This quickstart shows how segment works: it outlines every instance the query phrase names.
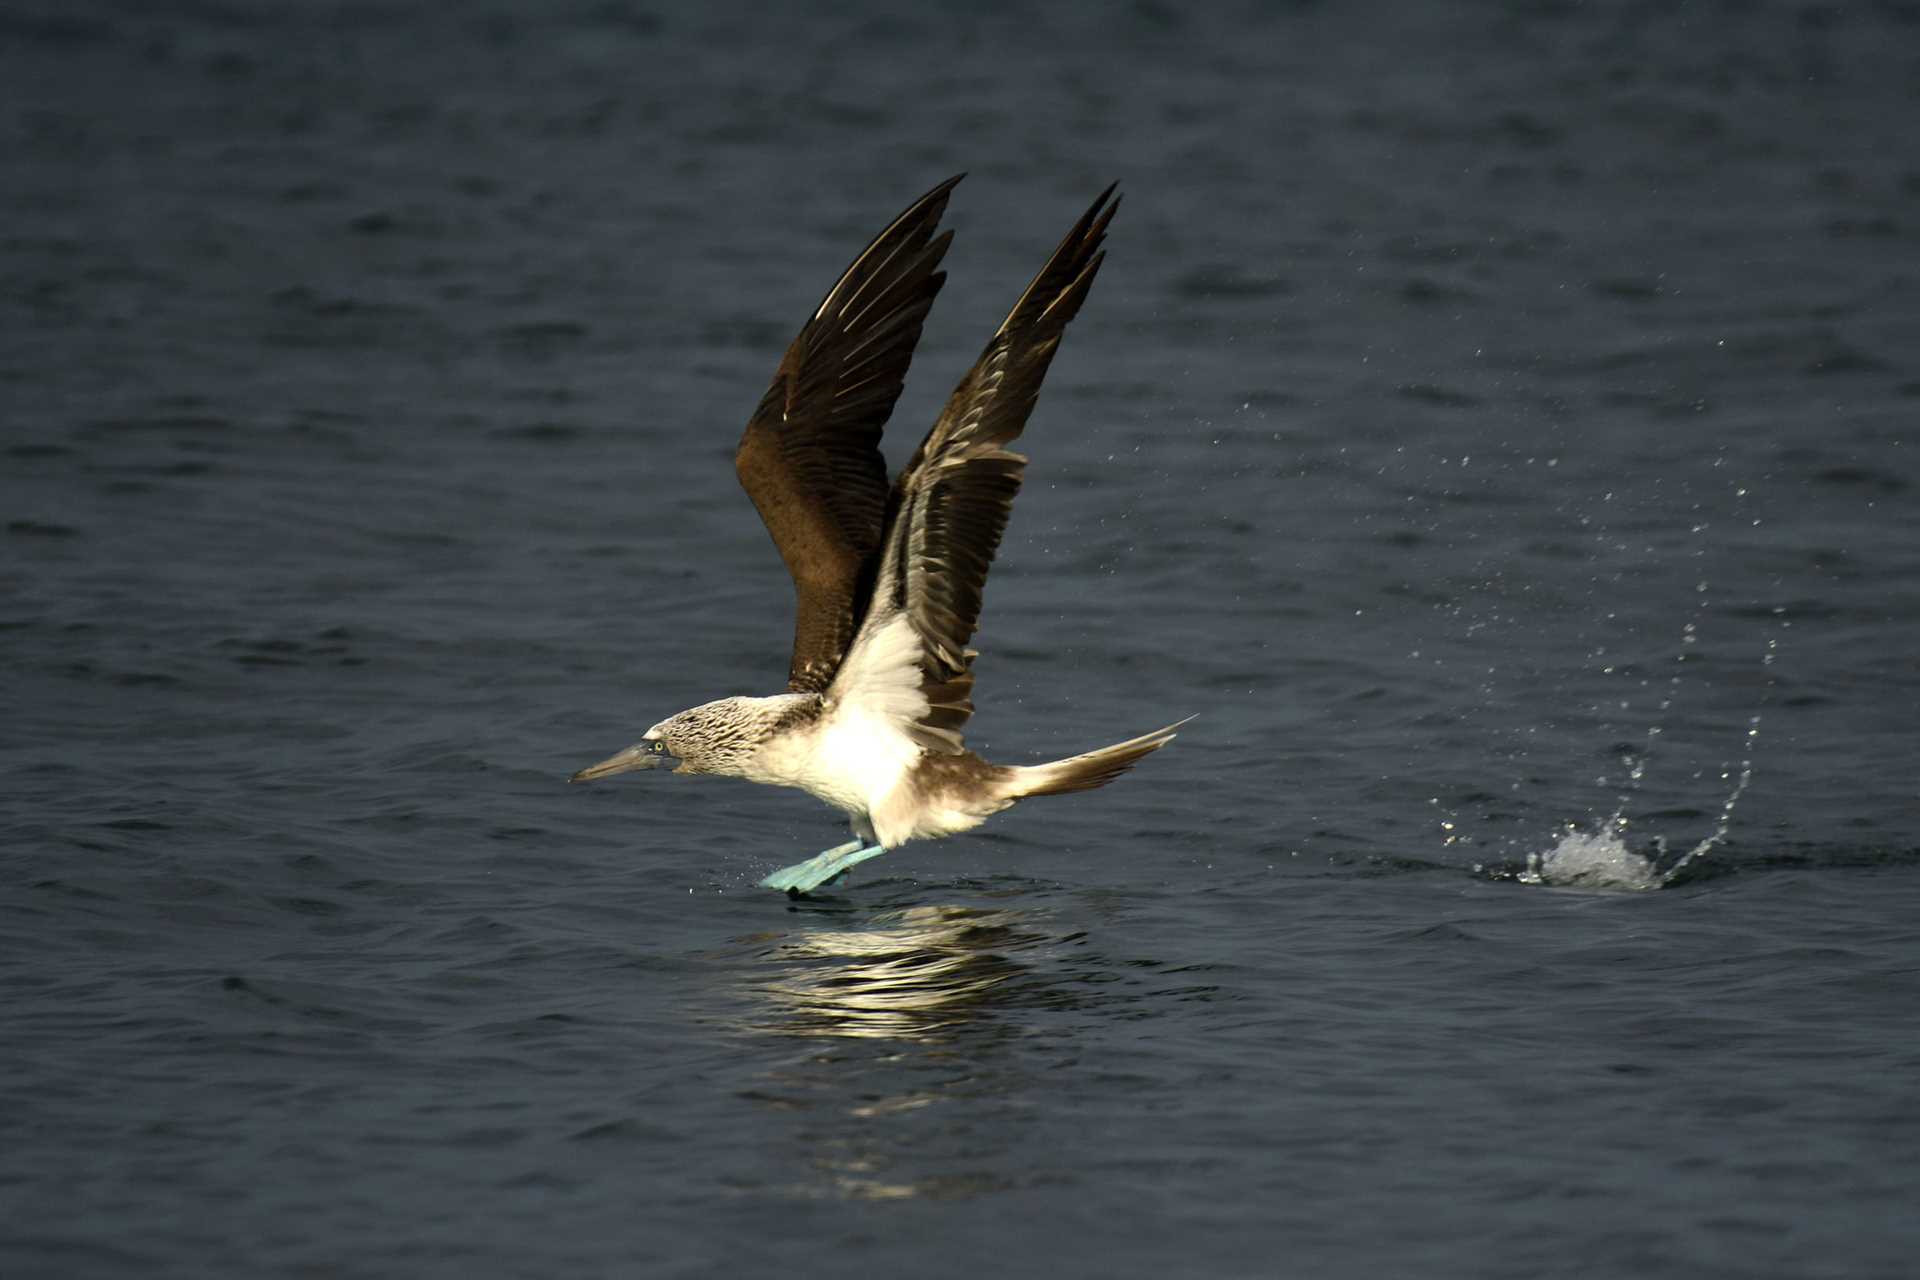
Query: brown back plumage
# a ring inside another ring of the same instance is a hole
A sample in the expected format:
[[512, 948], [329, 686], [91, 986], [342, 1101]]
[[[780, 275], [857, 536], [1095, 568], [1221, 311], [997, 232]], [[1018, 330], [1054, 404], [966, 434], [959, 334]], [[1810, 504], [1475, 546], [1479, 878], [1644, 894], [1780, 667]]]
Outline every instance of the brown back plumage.
[[938, 269], [952, 234], [933, 235], [958, 175], [919, 198], [857, 257], [790, 345], [737, 447], [736, 469], [796, 584], [796, 619], [788, 688], [796, 692], [824, 692], [838, 668], [864, 614], [886, 528], [890, 494], [878, 440], [899, 395], [927, 314], [946, 277]]

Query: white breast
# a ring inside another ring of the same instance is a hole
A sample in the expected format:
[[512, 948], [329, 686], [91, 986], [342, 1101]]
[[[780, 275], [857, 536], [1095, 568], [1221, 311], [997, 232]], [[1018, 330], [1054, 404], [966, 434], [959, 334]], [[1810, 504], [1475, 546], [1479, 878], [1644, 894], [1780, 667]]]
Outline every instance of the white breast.
[[903, 614], [868, 619], [825, 697], [824, 717], [767, 745], [755, 763], [754, 780], [801, 788], [863, 819], [894, 793], [923, 752], [906, 731], [928, 708], [920, 687], [921, 639]]

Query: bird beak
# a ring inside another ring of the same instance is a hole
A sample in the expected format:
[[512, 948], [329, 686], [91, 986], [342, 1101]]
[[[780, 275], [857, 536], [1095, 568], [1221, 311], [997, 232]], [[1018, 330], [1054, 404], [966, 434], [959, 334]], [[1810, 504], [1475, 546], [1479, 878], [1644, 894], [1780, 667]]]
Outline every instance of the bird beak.
[[656, 768], [669, 757], [653, 752], [647, 744], [640, 744], [628, 748], [600, 762], [583, 769], [571, 775], [570, 782], [579, 783], [630, 771], [646, 770]]

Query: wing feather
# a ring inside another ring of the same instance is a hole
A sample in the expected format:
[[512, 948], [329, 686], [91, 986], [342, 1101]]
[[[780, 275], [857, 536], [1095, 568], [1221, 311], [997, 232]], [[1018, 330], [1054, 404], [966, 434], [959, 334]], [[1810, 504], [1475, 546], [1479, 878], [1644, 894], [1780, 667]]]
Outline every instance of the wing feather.
[[1103, 260], [1102, 243], [1119, 200], [1110, 186], [1078, 221], [1022, 295], [957, 390], [893, 488], [887, 542], [874, 598], [908, 617], [921, 640], [920, 675], [927, 708], [910, 730], [923, 747], [950, 755], [964, 751], [961, 731], [972, 713], [973, 650], [967, 646], [977, 627], [985, 582], [1021, 484], [1026, 458], [1006, 448], [1024, 429], [1065, 328], [1081, 307]]
[[843, 660], [866, 607], [885, 533], [889, 496], [885, 464], [877, 445], [897, 399], [927, 314], [946, 277], [939, 269], [952, 233], [934, 234], [958, 175], [929, 191], [896, 219], [849, 266], [790, 345], [740, 441], [735, 460], [738, 477], [759, 512], [795, 583], [797, 613], [788, 687], [796, 692], [825, 691]]

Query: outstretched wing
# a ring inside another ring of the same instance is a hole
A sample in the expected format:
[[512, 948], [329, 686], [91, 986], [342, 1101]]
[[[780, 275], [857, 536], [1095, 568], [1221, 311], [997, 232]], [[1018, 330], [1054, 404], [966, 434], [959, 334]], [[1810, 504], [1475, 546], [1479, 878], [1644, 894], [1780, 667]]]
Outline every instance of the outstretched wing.
[[874, 591], [876, 618], [882, 599], [909, 619], [920, 640], [920, 690], [928, 707], [911, 729], [916, 740], [931, 750], [954, 754], [963, 750], [961, 730], [972, 713], [973, 651], [967, 647], [976, 629], [985, 581], [1005, 528], [1027, 459], [1004, 448], [1023, 431], [1066, 325], [1078, 311], [1103, 260], [1101, 244], [1119, 202], [1111, 185], [1082, 216], [1023, 294], [954, 395], [894, 487], [887, 545]]
[[741, 439], [735, 458], [738, 477], [763, 519], [796, 585], [796, 619], [788, 688], [798, 692], [826, 690], [841, 662], [865, 608], [884, 534], [889, 495], [879, 440], [902, 386], [926, 316], [946, 277], [938, 270], [952, 233], [933, 234], [959, 175], [940, 184], [905, 211], [855, 259], [790, 345]]

